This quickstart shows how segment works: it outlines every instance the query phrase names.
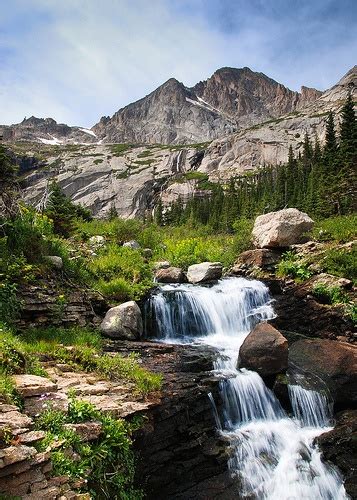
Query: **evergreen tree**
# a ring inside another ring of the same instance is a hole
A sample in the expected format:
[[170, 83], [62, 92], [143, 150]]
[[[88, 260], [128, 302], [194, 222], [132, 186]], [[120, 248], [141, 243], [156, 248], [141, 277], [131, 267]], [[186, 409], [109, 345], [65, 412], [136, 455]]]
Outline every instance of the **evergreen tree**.
[[0, 145], [0, 216], [2, 215], [8, 217], [16, 216], [18, 209], [16, 201], [18, 192], [17, 185], [17, 177], [16, 179], [17, 168], [15, 163], [6, 149]]
[[322, 152], [319, 140], [316, 134], [315, 137], [313, 152], [313, 159], [314, 163], [320, 162], [322, 158]]
[[354, 108], [354, 103], [352, 97], [351, 92], [349, 92], [346, 102], [343, 107], [341, 113], [340, 140], [340, 153], [341, 160], [350, 164], [357, 161], [357, 123]]
[[74, 222], [76, 215], [76, 207], [64, 193], [58, 183], [54, 181], [50, 186], [50, 193], [48, 202], [45, 213], [53, 222], [55, 232], [66, 238], [70, 236], [74, 228]]
[[324, 150], [325, 156], [328, 159], [335, 156], [338, 148], [336, 135], [334, 121], [334, 114], [330, 111], [328, 115], [326, 127], [326, 133], [325, 146]]
[[155, 208], [154, 215], [154, 219], [157, 225], [159, 225], [159, 226], [163, 225], [163, 207], [161, 198], [159, 198], [159, 200]]

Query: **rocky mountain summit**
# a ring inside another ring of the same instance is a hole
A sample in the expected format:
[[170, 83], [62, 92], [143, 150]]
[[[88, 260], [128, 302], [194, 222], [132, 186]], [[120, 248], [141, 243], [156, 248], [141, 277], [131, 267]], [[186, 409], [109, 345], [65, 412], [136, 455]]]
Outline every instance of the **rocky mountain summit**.
[[[154, 142], [159, 141], [161, 132], [156, 135], [154, 123], [148, 119], [148, 110], [153, 111], [155, 102], [165, 98], [166, 105], [160, 108], [163, 114], [158, 126], [163, 126], [165, 116], [171, 113], [173, 124], [177, 101], [193, 110], [191, 125], [193, 131], [197, 124], [207, 110], [198, 105], [199, 98], [205, 101], [210, 99], [214, 106], [220, 106], [232, 124], [235, 98], [225, 100], [223, 88], [234, 96], [238, 95], [238, 84], [247, 87], [247, 91], [240, 94], [240, 111], [242, 121], [256, 118], [253, 103], [259, 101], [264, 113], [279, 113], [289, 110], [287, 114], [249, 127], [239, 132], [230, 134], [210, 142], [189, 145], [139, 144], [125, 143], [105, 145], [99, 137], [110, 129], [118, 141], [128, 141], [134, 131], [128, 127], [125, 137], [118, 135], [111, 118], [94, 127], [95, 132], [71, 128], [58, 124], [50, 119], [42, 120], [31, 118], [21, 125], [30, 138], [35, 133], [42, 140], [30, 143], [24, 142], [10, 145], [17, 156], [22, 176], [25, 200], [36, 205], [42, 199], [51, 180], [56, 179], [66, 194], [76, 202], [90, 208], [95, 216], [104, 217], [113, 206], [119, 215], [125, 217], [141, 216], [151, 211], [160, 198], [165, 207], [179, 198], [184, 201], [193, 196], [206, 196], [213, 182], [220, 182], [249, 171], [253, 171], [265, 164], [275, 165], [287, 161], [289, 145], [292, 145], [295, 155], [302, 150], [304, 136], [307, 131], [313, 141], [315, 134], [323, 143], [327, 115], [330, 110], [339, 113], [349, 90], [357, 102], [357, 65], [334, 86], [312, 102], [305, 104], [316, 92], [305, 89], [299, 96], [264, 76], [259, 76], [260, 88], [259, 99], [250, 93], [248, 98], [249, 81], [252, 88], [256, 74], [247, 69], [241, 70], [221, 69], [205, 82], [198, 83], [195, 88], [196, 104], [190, 103], [193, 90], [187, 90], [175, 80], [171, 80], [148, 97], [123, 109], [114, 118], [124, 126], [124, 115], [132, 116], [133, 124], [140, 124], [140, 116], [146, 116], [146, 123], [142, 138], [151, 132]], [[45, 135], [49, 129], [54, 137], [59, 137], [58, 128], [62, 128], [69, 142], [73, 140], [74, 134], [82, 134], [91, 144], [62, 144], [38, 135], [39, 126]], [[212, 127], [217, 131], [223, 122], [216, 113], [217, 120]], [[230, 75], [245, 72], [250, 77], [237, 77], [234, 81]], [[175, 93], [176, 101], [172, 100], [172, 89], [180, 89]], [[165, 133], [171, 134], [169, 126]], [[174, 143], [176, 136], [170, 135]], [[272, 93], [268, 99], [269, 88]], [[210, 111], [211, 116], [217, 111]]]
[[176, 144], [183, 144], [206, 141], [225, 135], [243, 128], [299, 109], [305, 104], [313, 101], [321, 95], [319, 91], [303, 87], [300, 93], [292, 91], [263, 74], [254, 72], [248, 68], [220, 68], [209, 79], [200, 82], [190, 89], [174, 78], [170, 79], [146, 97], [121, 109], [111, 117], [104, 117], [93, 127], [93, 131], [105, 142], [122, 142]]
[[[317, 137], [323, 144], [325, 137], [326, 116], [330, 110], [338, 114], [350, 90], [355, 101], [357, 101], [357, 64], [335, 85], [312, 102], [308, 103], [299, 109], [283, 115], [278, 118], [257, 124], [237, 133], [213, 141], [206, 150], [200, 170], [209, 174], [212, 179], [228, 178], [244, 171], [256, 169], [258, 166], [266, 164], [276, 165], [287, 161], [288, 149], [291, 144], [296, 156], [302, 147], [305, 133], [309, 134], [311, 138]], [[337, 118], [336, 125], [340, 126]]]
[[71, 127], [65, 124], [60, 124], [51, 118], [39, 118], [32, 116], [29, 118], [25, 118], [21, 123], [7, 126], [0, 126], [0, 138], [7, 142], [16, 142], [20, 141], [40, 143], [50, 145], [58, 145], [70, 143], [90, 143], [99, 141], [94, 132], [89, 129], [77, 127]]
[[262, 73], [255, 72], [247, 68], [220, 68], [211, 77], [189, 88], [174, 78], [170, 79], [147, 96], [122, 108], [111, 117], [104, 117], [91, 129], [59, 124], [51, 118], [25, 118], [21, 123], [9, 126], [0, 126], [0, 135], [7, 142], [28, 141], [56, 145], [64, 144], [115, 143], [185, 144], [208, 141], [269, 119], [276, 118], [282, 114], [294, 111], [315, 100], [321, 95], [320, 91], [302, 86], [301, 93], [292, 91]]

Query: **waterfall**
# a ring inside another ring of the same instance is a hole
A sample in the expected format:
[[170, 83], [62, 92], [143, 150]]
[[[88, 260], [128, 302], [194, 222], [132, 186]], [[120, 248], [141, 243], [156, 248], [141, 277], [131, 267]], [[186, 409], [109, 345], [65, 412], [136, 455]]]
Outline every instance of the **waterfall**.
[[164, 285], [150, 298], [146, 313], [155, 319], [156, 337], [166, 342], [201, 342], [216, 347], [219, 352], [214, 368], [220, 379], [220, 389], [223, 410], [218, 410], [211, 394], [210, 398], [217, 429], [227, 438], [230, 456], [228, 463], [232, 476], [240, 483], [241, 498], [261, 500], [347, 500], [347, 496], [341, 478], [335, 469], [323, 463], [320, 453], [314, 442], [315, 437], [329, 429], [331, 415], [326, 396], [315, 391], [305, 389], [296, 384], [289, 385], [289, 393], [294, 417], [289, 418], [272, 391], [266, 387], [258, 373], [236, 367], [239, 349], [245, 338], [256, 323], [274, 318], [274, 311], [267, 287], [259, 281], [252, 281], [241, 278], [222, 279], [215, 286], [180, 285]]
[[293, 410], [294, 416], [302, 422], [304, 426], [317, 427], [327, 427], [331, 425], [332, 419], [332, 411], [330, 402], [326, 394], [313, 390], [308, 390], [298, 385], [289, 385], [289, 395]]

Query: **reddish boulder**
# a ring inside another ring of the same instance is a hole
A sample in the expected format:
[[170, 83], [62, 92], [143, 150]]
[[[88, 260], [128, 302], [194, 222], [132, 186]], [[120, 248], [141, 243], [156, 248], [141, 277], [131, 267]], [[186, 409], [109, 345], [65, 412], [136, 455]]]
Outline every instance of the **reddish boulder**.
[[183, 283], [187, 281], [184, 273], [181, 268], [173, 267], [168, 267], [166, 268], [161, 268], [156, 272], [155, 276], [155, 280], [160, 283]]
[[281, 333], [268, 323], [260, 323], [249, 334], [244, 341], [240, 349], [238, 361], [238, 368], [246, 368], [255, 371], [263, 377], [275, 375], [279, 373], [285, 372], [288, 366], [288, 341]]
[[338, 408], [348, 408], [355, 407], [357, 403], [357, 346], [346, 343], [333, 340], [323, 339], [303, 339], [292, 344], [289, 351], [289, 362], [293, 368], [297, 367], [305, 373], [316, 375], [328, 386], [332, 397]]

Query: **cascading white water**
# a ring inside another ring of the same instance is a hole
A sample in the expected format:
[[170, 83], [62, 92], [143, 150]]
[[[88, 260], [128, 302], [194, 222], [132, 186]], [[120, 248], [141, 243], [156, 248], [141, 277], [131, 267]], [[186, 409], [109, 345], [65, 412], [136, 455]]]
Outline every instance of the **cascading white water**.
[[319, 451], [313, 443], [315, 437], [328, 429], [331, 421], [326, 398], [317, 392], [307, 390], [295, 384], [289, 387], [294, 418], [289, 418], [272, 391], [266, 387], [262, 379], [257, 373], [243, 369], [238, 371], [236, 367], [240, 346], [251, 329], [259, 322], [274, 318], [274, 313], [267, 288], [260, 281], [250, 281], [240, 278], [231, 278], [220, 281], [212, 287], [185, 285], [164, 285], [150, 300], [148, 313], [155, 317], [159, 338], [168, 342], [200, 342], [215, 346], [221, 354], [215, 363], [215, 371], [221, 377], [220, 388], [224, 410], [219, 414], [211, 396], [217, 427], [228, 440], [231, 453], [228, 464], [231, 472], [240, 482], [241, 498], [275, 500], [347, 500], [342, 480], [336, 471], [322, 462]]

